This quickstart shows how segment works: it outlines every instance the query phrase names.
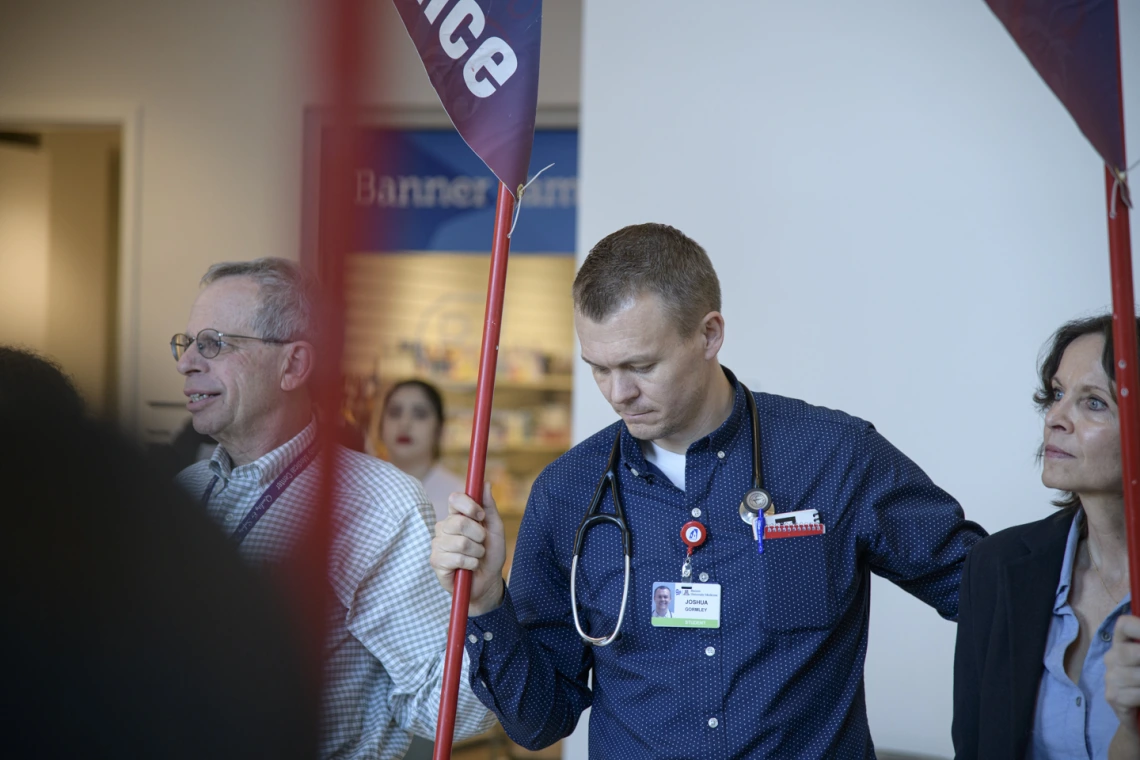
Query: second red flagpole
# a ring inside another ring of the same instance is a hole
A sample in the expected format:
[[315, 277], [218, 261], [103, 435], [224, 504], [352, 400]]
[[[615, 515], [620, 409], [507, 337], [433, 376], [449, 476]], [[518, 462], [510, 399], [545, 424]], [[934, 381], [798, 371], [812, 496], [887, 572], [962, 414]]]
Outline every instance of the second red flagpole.
[[[497, 199], [486, 307], [478, 373], [476, 402], [465, 488], [466, 495], [481, 504], [503, 308], [510, 240], [508, 236], [516, 200], [505, 186], [500, 182]], [[432, 760], [446, 760], [451, 756], [459, 688], [465, 675], [462, 671], [462, 663], [472, 579], [471, 571], [461, 569], [456, 572], [442, 685], [440, 707]]]
[[1123, 196], [1125, 185], [1117, 183], [1111, 171], [1105, 168], [1113, 307], [1113, 332], [1117, 394], [1121, 432], [1121, 446], [1126, 524], [1132, 599], [1140, 599], [1140, 516], [1136, 513], [1140, 505], [1140, 374], [1138, 370], [1138, 354], [1128, 207]]
[[[1140, 515], [1137, 511], [1140, 507], [1140, 378], [1133, 279], [1128, 188], [1124, 181], [1118, 181], [1112, 170], [1105, 166], [1106, 206], [1110, 255], [1110, 270], [1113, 310], [1114, 372], [1120, 421], [1123, 492], [1131, 593], [1133, 614], [1137, 614], [1135, 601], [1140, 598]], [[1120, 60], [1120, 42], [1118, 38], [1116, 50], [1117, 97], [1121, 140], [1125, 134], [1122, 72]], [[1123, 144], [1121, 150], [1122, 172], [1127, 164]], [[1119, 5], [1112, 10], [1117, 16], [1117, 26], [1119, 30]]]

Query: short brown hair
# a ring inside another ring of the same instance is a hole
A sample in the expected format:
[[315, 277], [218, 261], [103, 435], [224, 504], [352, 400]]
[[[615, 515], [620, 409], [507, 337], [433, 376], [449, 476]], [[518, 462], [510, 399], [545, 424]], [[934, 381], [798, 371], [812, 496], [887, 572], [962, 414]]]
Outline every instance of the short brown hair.
[[701, 319], [711, 311], [720, 311], [721, 301], [719, 279], [704, 249], [693, 240], [671, 226], [653, 222], [625, 227], [605, 237], [595, 245], [578, 271], [573, 288], [574, 308], [596, 323], [605, 320], [631, 299], [646, 292], [658, 295], [671, 320], [683, 337], [696, 329]]

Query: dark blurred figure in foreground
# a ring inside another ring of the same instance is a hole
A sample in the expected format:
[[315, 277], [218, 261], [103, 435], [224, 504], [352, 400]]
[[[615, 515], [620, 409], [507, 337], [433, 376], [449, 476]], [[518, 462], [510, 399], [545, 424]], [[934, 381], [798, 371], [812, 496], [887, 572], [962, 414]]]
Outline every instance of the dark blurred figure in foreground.
[[80, 395], [57, 367], [31, 353], [0, 346], [0, 474], [3, 527], [0, 531], [0, 584], [4, 614], [0, 635], [4, 728], [0, 755], [24, 758], [252, 758], [313, 758], [316, 753], [316, 689], [304, 679], [301, 658], [281, 603], [201, 510], [149, 467], [141, 454], [106, 427], [84, 418]]

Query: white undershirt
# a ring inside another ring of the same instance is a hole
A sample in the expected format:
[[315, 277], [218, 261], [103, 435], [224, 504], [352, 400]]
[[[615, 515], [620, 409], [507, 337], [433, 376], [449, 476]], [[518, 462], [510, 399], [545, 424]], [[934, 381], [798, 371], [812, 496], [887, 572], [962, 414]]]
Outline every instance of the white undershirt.
[[448, 517], [448, 500], [451, 493], [465, 491], [465, 481], [457, 475], [445, 469], [441, 463], [436, 462], [421, 481], [425, 491], [435, 510], [437, 522]]
[[653, 464], [681, 491], [685, 491], [685, 477], [686, 455], [672, 452], [661, 447], [651, 441], [642, 440], [640, 443], [645, 459]]

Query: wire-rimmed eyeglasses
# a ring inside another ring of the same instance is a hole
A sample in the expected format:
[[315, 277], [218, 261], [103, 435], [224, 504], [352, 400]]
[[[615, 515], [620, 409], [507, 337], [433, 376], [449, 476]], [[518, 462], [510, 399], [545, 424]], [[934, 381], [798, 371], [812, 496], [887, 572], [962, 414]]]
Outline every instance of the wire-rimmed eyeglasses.
[[212, 328], [207, 328], [198, 332], [197, 337], [192, 337], [186, 334], [175, 334], [172, 338], [170, 344], [172, 355], [176, 361], [180, 360], [190, 346], [195, 344], [199, 353], [203, 358], [210, 359], [217, 357], [223, 347], [227, 345], [227, 340], [233, 338], [253, 340], [275, 344], [283, 344], [288, 342], [282, 340], [224, 333]]

